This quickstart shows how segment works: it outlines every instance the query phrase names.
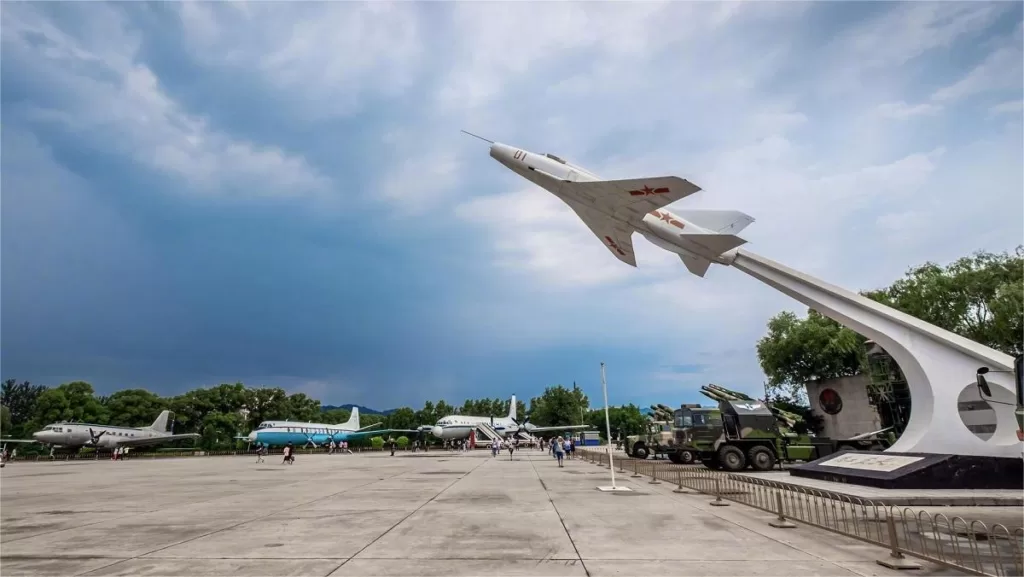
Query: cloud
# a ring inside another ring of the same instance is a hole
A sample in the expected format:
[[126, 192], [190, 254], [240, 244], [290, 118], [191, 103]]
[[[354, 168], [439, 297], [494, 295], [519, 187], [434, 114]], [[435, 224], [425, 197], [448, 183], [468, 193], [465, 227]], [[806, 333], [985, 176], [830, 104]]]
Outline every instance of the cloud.
[[942, 110], [941, 106], [928, 103], [923, 103], [915, 105], [910, 105], [905, 102], [899, 102], [880, 104], [876, 109], [876, 113], [884, 118], [899, 119], [904, 119], [916, 116], [932, 116], [937, 114]]
[[302, 158], [277, 147], [236, 139], [212, 128], [207, 118], [186, 111], [166, 93], [152, 69], [139, 61], [140, 40], [121, 12], [105, 4], [76, 5], [63, 21], [47, 17], [41, 4], [4, 4], [4, 61], [31, 73], [34, 81], [50, 90], [49, 98], [15, 104], [29, 122], [57, 124], [72, 132], [78, 139], [118, 154], [127, 155], [157, 171], [182, 179], [182, 191], [209, 194], [258, 195], [262, 194], [294, 196], [322, 190], [329, 182]]
[[180, 17], [190, 52], [198, 60], [211, 67], [246, 70], [264, 79], [269, 88], [287, 97], [290, 113], [308, 122], [356, 113], [370, 98], [398, 95], [418, 80], [417, 71], [423, 55], [421, 10], [409, 4], [386, 2], [343, 2], [314, 5], [257, 3], [214, 3], [182, 2], [175, 5]]
[[1008, 101], [992, 106], [989, 110], [991, 114], [1007, 114], [1020, 113], [1024, 108], [1024, 100], [1016, 100], [1014, 101]]
[[1024, 50], [1021, 45], [1021, 35], [1016, 33], [1011, 46], [1002, 47], [989, 54], [984, 60], [964, 76], [953, 83], [939, 89], [932, 95], [932, 99], [939, 102], [955, 101], [974, 95], [1007, 88], [1019, 87], [1019, 80], [1024, 73], [1022, 65], [1022, 57]]
[[[770, 315], [803, 306], [729, 268], [713, 267], [704, 280], [688, 274], [677, 257], [635, 236], [638, 269], [615, 260], [566, 204], [491, 160], [483, 143], [457, 133], [460, 128], [540, 153], [552, 152], [608, 178], [676, 174], [705, 189], [672, 208], [730, 208], [753, 215], [746, 248], [851, 289], [882, 287], [924, 260], [947, 261], [979, 249], [1004, 250], [1024, 237], [1020, 125], [1020, 7], [1011, 3], [640, 3], [235, 4], [153, 6], [88, 3], [56, 11], [43, 4], [3, 5], [4, 276], [29, 280], [4, 294], [3, 367], [35, 381], [83, 373], [108, 388], [130, 381], [171, 389], [237, 378], [310, 392], [329, 402], [395, 406], [443, 397], [536, 395], [548, 384], [578, 381], [595, 399], [598, 361], [608, 362], [611, 402], [677, 402], [699, 400], [697, 389], [709, 380], [757, 394], [763, 379], [754, 348]], [[49, 162], [29, 164], [58, 183], [15, 169], [11, 133]], [[107, 321], [102, 336], [82, 330], [67, 301]], [[17, 310], [66, 312], [35, 318]], [[32, 198], [55, 199], [56, 207], [33, 204]], [[80, 194], [73, 203], [53, 191]]]

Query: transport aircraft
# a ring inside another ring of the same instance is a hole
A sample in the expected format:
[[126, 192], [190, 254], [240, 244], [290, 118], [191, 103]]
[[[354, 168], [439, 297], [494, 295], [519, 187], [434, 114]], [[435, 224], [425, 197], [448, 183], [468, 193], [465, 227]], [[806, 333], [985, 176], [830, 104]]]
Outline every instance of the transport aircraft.
[[537, 433], [585, 429], [591, 428], [590, 425], [573, 425], [540, 427], [530, 424], [528, 415], [522, 422], [517, 420], [516, 397], [512, 394], [508, 416], [495, 418], [486, 416], [452, 415], [445, 416], [438, 420], [435, 425], [429, 428], [430, 433], [435, 437], [446, 440], [468, 438], [471, 432], [483, 426], [489, 427], [503, 437], [523, 432], [533, 435]]
[[380, 423], [360, 428], [360, 419], [357, 407], [353, 407], [350, 417], [345, 423], [334, 424], [288, 421], [264, 421], [254, 430], [244, 437], [236, 437], [254, 444], [258, 443], [270, 446], [281, 446], [289, 443], [300, 446], [311, 445], [315, 447], [334, 441], [336, 443], [392, 433], [416, 433], [416, 430], [389, 429], [376, 429]]
[[201, 435], [193, 433], [183, 434], [172, 434], [173, 413], [166, 410], [161, 412], [153, 424], [147, 427], [121, 427], [75, 422], [62, 422], [50, 424], [32, 434], [33, 439], [3, 439], [3, 443], [39, 443], [61, 448], [78, 449], [85, 447], [108, 448], [149, 446], [182, 439], [197, 438]]

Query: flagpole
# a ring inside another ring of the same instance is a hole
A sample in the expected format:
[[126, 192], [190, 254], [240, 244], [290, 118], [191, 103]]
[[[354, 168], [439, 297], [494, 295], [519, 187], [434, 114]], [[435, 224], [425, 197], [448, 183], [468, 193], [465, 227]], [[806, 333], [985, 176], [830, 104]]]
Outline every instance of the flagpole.
[[611, 473], [611, 479], [612, 483], [610, 487], [597, 487], [602, 491], [631, 491], [626, 487], [620, 487], [616, 486], [615, 475], [612, 452], [612, 446], [607, 388], [605, 370], [605, 363], [601, 361], [601, 381], [605, 407], [606, 427], [607, 441], [606, 445], [608, 456], [609, 469]]

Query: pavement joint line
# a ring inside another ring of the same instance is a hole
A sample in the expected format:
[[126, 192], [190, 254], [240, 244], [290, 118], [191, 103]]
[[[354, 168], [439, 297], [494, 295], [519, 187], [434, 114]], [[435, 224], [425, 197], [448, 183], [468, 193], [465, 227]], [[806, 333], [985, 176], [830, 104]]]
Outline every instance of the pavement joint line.
[[[2, 541], [1, 544], [8, 544], [27, 539], [55, 534], [60, 532], [73, 530], [87, 527], [102, 523], [121, 520], [136, 516], [160, 512], [168, 507], [165, 506], [160, 508], [137, 511], [121, 516], [111, 518], [60, 529], [33, 534]], [[249, 490], [242, 490], [241, 492], [224, 495], [203, 501], [191, 502], [190, 506], [200, 505], [223, 499], [228, 499], [253, 492]], [[292, 483], [288, 483], [285, 487], [288, 487], [309, 481], [301, 480]]]
[[[757, 535], [762, 536], [788, 548], [834, 566], [840, 569], [844, 569], [835, 561], [831, 560], [812, 552], [801, 549], [790, 543], [783, 541], [769, 533], [757, 531], [736, 521], [723, 517], [715, 510], [704, 508], [703, 501], [700, 505], [687, 503], [687, 505], [714, 516], [727, 523], [732, 524], [744, 530]], [[657, 487], [656, 491], [675, 500], [682, 501], [687, 497], [697, 497], [697, 495], [683, 494], [676, 494], [668, 491], [663, 492]], [[749, 506], [744, 503], [736, 502], [747, 509], [755, 512], [766, 513], [758, 508]], [[813, 528], [813, 526], [801, 524], [801, 526], [809, 527]]]
[[537, 469], [532, 457], [529, 462], [537, 478], [544, 490], [547, 497], [561, 524], [566, 535], [574, 549], [577, 557], [587, 577], [591, 577], [589, 570], [586, 566], [586, 563], [580, 554], [577, 546], [565, 524], [564, 518], [556, 506], [548, 488], [541, 478], [539, 471]]
[[[132, 560], [176, 546], [194, 541], [256, 521], [312, 504], [316, 502], [342, 494], [349, 490], [358, 489], [400, 476], [404, 471], [388, 477], [374, 480], [364, 484], [346, 488], [340, 491], [320, 497], [262, 515], [225, 527], [174, 543], [137, 555], [119, 560], [113, 563], [84, 572], [75, 575], [78, 576], [108, 568], [121, 563]], [[299, 482], [309, 482], [307, 479]]]
[[456, 484], [464, 479], [481, 466], [488, 462], [485, 460], [460, 476], [454, 480], [428, 500], [417, 507], [378, 536], [332, 570], [326, 574], [329, 577], [351, 560], [396, 528], [396, 527], [404, 522], [421, 509], [432, 502]]

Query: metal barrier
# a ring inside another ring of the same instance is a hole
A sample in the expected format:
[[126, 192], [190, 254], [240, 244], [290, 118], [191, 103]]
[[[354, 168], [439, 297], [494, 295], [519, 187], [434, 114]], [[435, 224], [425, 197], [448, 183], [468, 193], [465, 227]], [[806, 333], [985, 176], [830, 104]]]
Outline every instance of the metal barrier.
[[[769, 526], [788, 529], [798, 527], [793, 522], [812, 526], [888, 549], [888, 557], [876, 560], [879, 564], [894, 569], [920, 569], [908, 556], [974, 575], [1005, 577], [1024, 575], [1024, 527], [1009, 528], [997, 523], [990, 527], [980, 521], [969, 521], [957, 516], [951, 518], [942, 513], [933, 514], [828, 492], [689, 465], [672, 465], [651, 461], [616, 457], [622, 470], [633, 472], [632, 478], [646, 476], [675, 485], [675, 493], [695, 492], [716, 497], [710, 505], [723, 506], [729, 501], [746, 505], [775, 515]], [[598, 464], [608, 463], [605, 451], [580, 450], [583, 457]]]

